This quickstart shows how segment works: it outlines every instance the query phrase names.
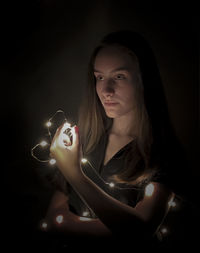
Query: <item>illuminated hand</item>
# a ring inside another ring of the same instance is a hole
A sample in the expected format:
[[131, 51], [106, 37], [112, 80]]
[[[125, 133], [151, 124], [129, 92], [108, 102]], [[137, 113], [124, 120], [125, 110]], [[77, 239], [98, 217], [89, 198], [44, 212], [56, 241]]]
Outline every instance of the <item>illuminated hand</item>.
[[56, 163], [58, 167], [66, 178], [77, 175], [77, 173], [81, 173], [81, 155], [82, 157], [81, 147], [79, 139], [78, 127], [77, 126], [71, 127], [68, 123], [64, 123], [63, 125], [58, 128], [53, 139], [50, 149], [51, 156], [56, 160]]

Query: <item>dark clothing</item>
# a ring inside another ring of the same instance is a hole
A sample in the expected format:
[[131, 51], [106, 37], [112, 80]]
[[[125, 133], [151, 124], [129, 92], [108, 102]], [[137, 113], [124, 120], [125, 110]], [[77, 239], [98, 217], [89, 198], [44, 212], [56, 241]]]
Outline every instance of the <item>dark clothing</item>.
[[[132, 159], [139, 156], [139, 152], [137, 148], [137, 144], [136, 139], [130, 142], [122, 148], [104, 165], [104, 161], [105, 153], [108, 141], [108, 135], [106, 134], [100, 139], [99, 143], [93, 151], [86, 157], [89, 162], [82, 166], [84, 173], [96, 184], [107, 193], [116, 199], [130, 206], [135, 207], [138, 201], [142, 199], [144, 193], [144, 189], [148, 181], [145, 182], [139, 186], [135, 186], [127, 183], [123, 183], [115, 182], [112, 178], [112, 176], [117, 174], [123, 170], [125, 165], [125, 158], [130, 149], [134, 150]], [[82, 216], [84, 212], [88, 212], [88, 217], [96, 218], [95, 214], [90, 210], [88, 210], [87, 206], [84, 202], [74, 190], [69, 186], [69, 204], [71, 211], [75, 212], [77, 215]], [[151, 180], [158, 182], [161, 182], [165, 184], [169, 184], [166, 180], [166, 175], [160, 172], [155, 174]], [[114, 182], [114, 187], [112, 187], [113, 185]]]
[[[108, 135], [106, 135], [101, 138], [99, 143], [93, 151], [86, 157], [89, 162], [82, 166], [84, 173], [96, 184], [103, 190], [111, 196], [120, 201], [130, 206], [134, 207], [143, 197], [145, 187], [148, 183], [147, 181], [143, 184], [137, 187], [129, 184], [115, 182], [111, 177], [124, 169], [126, 153], [133, 149], [133, 158], [138, 155], [137, 143], [135, 139], [120, 149], [104, 166], [104, 160], [106, 148], [108, 141]], [[179, 248], [184, 239], [184, 247], [190, 243], [188, 232], [193, 236], [190, 223], [191, 219], [194, 215], [191, 215], [191, 210], [186, 209], [188, 203], [184, 202], [176, 196], [176, 207], [170, 211], [163, 221], [155, 236], [149, 239], [148, 244], [147, 241], [138, 242], [137, 238], [132, 238], [132, 231], [123, 231], [127, 229], [122, 229], [122, 233], [120, 233], [120, 237], [113, 241], [109, 239], [110, 250], [114, 246], [118, 249], [121, 244], [122, 250], [125, 247], [131, 248], [133, 246], [135, 250], [137, 242], [138, 244], [138, 248], [141, 252], [142, 247], [147, 247], [147, 249], [159, 249], [159, 253], [163, 249], [174, 249], [175, 245]], [[89, 208], [83, 199], [74, 191], [72, 187], [68, 185], [69, 207], [71, 211], [80, 216], [86, 216], [92, 218], [97, 218], [93, 211]], [[170, 164], [169, 159], [164, 167], [154, 174], [150, 181], [154, 181], [162, 183], [171, 189], [175, 189], [175, 178], [172, 178], [172, 175], [167, 164]], [[81, 237], [77, 242], [77, 237], [73, 240], [68, 238], [65, 244], [66, 237], [63, 244], [61, 241], [61, 246], [66, 245], [69, 247], [75, 247], [78, 241], [83, 242], [86, 248], [88, 248], [90, 244], [93, 248], [94, 239], [88, 238], [88, 242], [84, 236], [83, 240]], [[100, 242], [102, 248], [108, 248], [108, 241], [104, 242], [102, 238], [97, 239], [98, 247]], [[163, 227], [169, 229], [165, 234], [161, 232]], [[57, 238], [60, 244], [60, 234]], [[131, 242], [130, 245], [126, 243], [133, 241], [134, 247]], [[114, 182], [114, 187], [109, 184]]]
[[[141, 185], [136, 187], [132, 185], [123, 183], [115, 183], [111, 177], [123, 170], [125, 162], [125, 157], [130, 148], [134, 148], [133, 156], [138, 154], [136, 139], [130, 142], [121, 149], [104, 165], [104, 160], [106, 148], [108, 141], [108, 135], [105, 135], [90, 155], [86, 157], [90, 163], [83, 164], [83, 172], [96, 184], [107, 193], [116, 199], [130, 206], [134, 207], [143, 197], [145, 187], [148, 183], [148, 180]], [[162, 249], [162, 247], [172, 249], [177, 242], [178, 246], [181, 239], [188, 240], [188, 236], [185, 235], [188, 229], [188, 220], [182, 217], [189, 217], [188, 213], [192, 212], [188, 210], [188, 203], [186, 202], [178, 195], [175, 197], [176, 207], [170, 211], [163, 221], [160, 227], [161, 228], [149, 242], [153, 247]], [[69, 187], [69, 204], [71, 211], [80, 216], [85, 216], [93, 218], [97, 217], [87, 205], [71, 187]], [[171, 190], [176, 189], [176, 182], [172, 172], [167, 164], [169, 164], [169, 159], [166, 164], [159, 170], [151, 177], [150, 181], [159, 182], [170, 188]], [[161, 232], [163, 227], [170, 228], [170, 233], [162, 234]], [[114, 183], [114, 187], [109, 186], [110, 183]]]
[[[108, 140], [108, 135], [105, 135], [101, 140], [93, 152], [87, 157], [86, 157], [89, 162], [82, 166], [84, 173], [96, 184], [107, 193], [116, 199], [124, 203], [134, 207], [143, 194], [143, 188], [136, 187], [123, 183], [116, 183], [111, 177], [116, 174], [123, 170], [124, 164], [124, 159], [127, 152], [132, 145], [134, 147], [136, 153], [136, 141], [134, 140], [126, 145], [121, 149], [108, 161], [106, 165], [104, 165], [104, 160], [106, 148]], [[87, 206], [85, 204], [74, 190], [70, 186], [69, 191], [69, 205], [72, 211], [78, 215], [82, 216], [84, 211], [89, 211], [89, 217], [95, 217], [94, 213], [88, 210]], [[114, 187], [112, 187], [112, 183], [114, 183]]]

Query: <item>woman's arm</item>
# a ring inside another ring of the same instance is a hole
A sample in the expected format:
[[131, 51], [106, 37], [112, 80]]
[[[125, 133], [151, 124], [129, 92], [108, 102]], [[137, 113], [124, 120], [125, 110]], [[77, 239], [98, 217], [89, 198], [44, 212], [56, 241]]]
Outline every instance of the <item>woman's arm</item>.
[[133, 208], [115, 199], [106, 193], [89, 179], [88, 177], [80, 173], [76, 178], [70, 180], [70, 182], [74, 188], [83, 198], [98, 217], [102, 223], [106, 225], [113, 234], [118, 234], [125, 233], [125, 231], [135, 231], [138, 235], [140, 234], [144, 235], [146, 233], [147, 236], [151, 235], [155, 232], [165, 215], [168, 210], [168, 203], [172, 195], [171, 191], [161, 184], [154, 182], [150, 184], [153, 190], [151, 195], [149, 196], [148, 192], [145, 194], [143, 199], [137, 203], [136, 207]]
[[47, 212], [46, 216], [43, 222], [46, 222], [47, 226], [46, 231], [56, 232], [60, 232], [66, 235], [74, 237], [101, 237], [110, 237], [111, 233], [107, 227], [98, 219], [90, 219], [85, 217], [81, 217], [76, 215], [69, 210], [68, 201], [68, 197], [63, 192], [57, 191], [53, 194]]
[[158, 183], [152, 183], [153, 190], [151, 196], [145, 195], [143, 199], [139, 202], [135, 208], [133, 208], [115, 199], [106, 193], [84, 174], [81, 168], [81, 152], [79, 142], [78, 128], [75, 128], [75, 136], [73, 145], [69, 149], [62, 147], [60, 139], [63, 130], [61, 126], [57, 131], [51, 146], [50, 150], [53, 156], [55, 157], [58, 167], [68, 182], [79, 195], [85, 200], [88, 205], [94, 212], [102, 223], [114, 234], [123, 234], [127, 231], [131, 231], [134, 235], [144, 235], [145, 232], [148, 235], [153, 234], [162, 220], [167, 210], [167, 204], [172, 193], [164, 186]]

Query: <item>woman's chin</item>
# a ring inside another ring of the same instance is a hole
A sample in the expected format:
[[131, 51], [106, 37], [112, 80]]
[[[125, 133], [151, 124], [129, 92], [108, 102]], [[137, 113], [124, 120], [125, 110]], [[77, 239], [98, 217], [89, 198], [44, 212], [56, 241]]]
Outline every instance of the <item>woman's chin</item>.
[[116, 113], [112, 112], [106, 112], [106, 114], [108, 118], [113, 118], [111, 119], [117, 118], [118, 115]]

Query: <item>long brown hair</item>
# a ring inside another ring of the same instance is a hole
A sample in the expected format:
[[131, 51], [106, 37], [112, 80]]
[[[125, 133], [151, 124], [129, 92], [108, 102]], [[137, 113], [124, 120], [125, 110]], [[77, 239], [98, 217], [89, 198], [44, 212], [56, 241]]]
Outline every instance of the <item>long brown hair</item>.
[[[135, 32], [129, 31], [119, 31], [107, 35], [95, 49], [90, 59], [88, 71], [88, 81], [86, 93], [83, 97], [83, 102], [80, 107], [78, 124], [80, 129], [81, 141], [83, 145], [83, 152], [86, 156], [94, 150], [99, 141], [104, 134], [108, 134], [112, 124], [112, 119], [107, 117], [99, 99], [96, 93], [95, 80], [93, 72], [93, 67], [96, 55], [102, 48], [111, 45], [117, 45], [127, 51], [138, 65], [138, 80], [137, 85], [138, 97], [138, 122], [139, 130], [137, 134], [136, 145], [133, 144], [126, 154], [124, 170], [119, 175], [114, 175], [114, 179], [118, 182], [123, 182], [138, 185], [142, 184], [161, 174], [161, 177], [167, 175], [167, 180], [170, 181], [170, 187], [174, 192], [178, 192], [182, 191], [177, 184], [177, 177], [179, 183], [183, 185], [182, 189], [185, 189], [185, 179], [180, 178], [180, 168], [183, 176], [183, 171], [187, 174], [188, 165], [183, 148], [175, 133], [170, 121], [167, 105], [161, 80], [160, 75], [153, 52], [143, 37]], [[65, 178], [59, 170], [56, 169], [48, 175], [48, 179], [54, 187], [66, 193], [68, 188]]]
[[[164, 96], [161, 85], [161, 81], [152, 51], [144, 39], [144, 38], [136, 33], [128, 31], [121, 31], [108, 34], [95, 49], [90, 59], [88, 71], [88, 82], [83, 102], [80, 108], [79, 117], [79, 125], [84, 154], [86, 155], [94, 149], [103, 135], [108, 132], [112, 124], [112, 119], [107, 117], [96, 92], [96, 84], [94, 74], [94, 67], [95, 57], [102, 48], [109, 46], [116, 46], [127, 51], [127, 53], [131, 55], [137, 66], [137, 80], [135, 89], [137, 105], [136, 122], [137, 127], [136, 138], [136, 148], [135, 145], [130, 149], [126, 156], [126, 161], [124, 170], [118, 175], [114, 176], [116, 180], [122, 182], [130, 182], [135, 184], [140, 183], [145, 179], [150, 178], [154, 173], [158, 166], [156, 163], [159, 159], [155, 151], [161, 151], [157, 144], [161, 142], [164, 146], [163, 132], [165, 123], [163, 120], [163, 115], [167, 113], [164, 101]], [[155, 98], [155, 93], [158, 92], [160, 97]]]

